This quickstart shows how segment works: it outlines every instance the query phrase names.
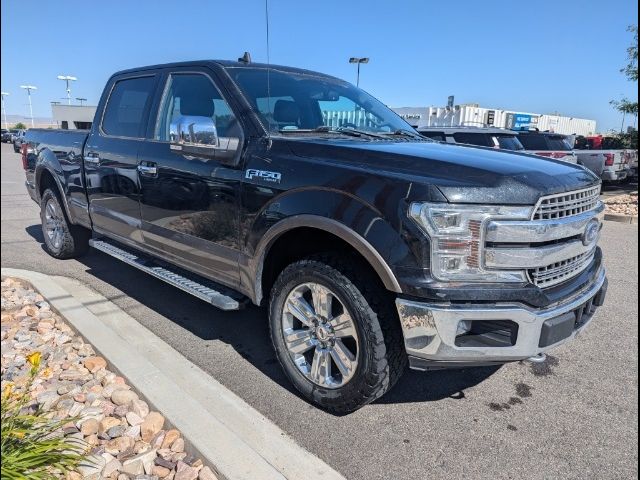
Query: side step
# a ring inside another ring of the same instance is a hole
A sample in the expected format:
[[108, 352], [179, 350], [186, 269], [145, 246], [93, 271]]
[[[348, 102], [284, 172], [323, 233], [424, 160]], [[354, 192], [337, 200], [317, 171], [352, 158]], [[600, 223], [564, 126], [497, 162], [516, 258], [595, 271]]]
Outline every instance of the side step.
[[176, 267], [160, 265], [155, 259], [142, 253], [119, 246], [104, 239], [90, 239], [89, 244], [93, 247], [109, 255], [172, 285], [213, 305], [223, 310], [239, 310], [243, 304], [240, 298], [233, 298], [228, 291], [223, 294], [220, 290], [226, 290], [225, 288], [205, 279], [184, 271]]

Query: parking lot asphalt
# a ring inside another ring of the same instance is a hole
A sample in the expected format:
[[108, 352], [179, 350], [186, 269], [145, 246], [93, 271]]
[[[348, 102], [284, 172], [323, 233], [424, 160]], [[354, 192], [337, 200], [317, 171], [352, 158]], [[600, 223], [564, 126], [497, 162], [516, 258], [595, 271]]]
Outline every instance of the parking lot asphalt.
[[44, 252], [37, 207], [26, 194], [19, 156], [3, 143], [1, 161], [1, 266], [26, 269], [75, 278], [105, 296], [273, 421], [299, 443], [351, 479], [502, 478], [548, 479], [553, 478], [638, 478], [638, 226], [606, 222], [601, 243], [605, 253], [610, 283], [606, 305], [598, 310], [590, 328], [574, 341], [555, 350], [544, 365], [516, 363], [498, 367], [424, 373], [407, 371], [397, 386], [380, 400], [348, 416], [333, 416], [308, 404], [294, 392], [281, 371], [269, 344], [265, 310], [253, 307], [228, 314], [94, 250], [80, 260], [56, 261]]
[[632, 181], [626, 181], [619, 183], [611, 184], [607, 184], [603, 186], [602, 193], [602, 198], [608, 198], [616, 196], [625, 194], [629, 194], [633, 192], [638, 192], [638, 183], [636, 179]]

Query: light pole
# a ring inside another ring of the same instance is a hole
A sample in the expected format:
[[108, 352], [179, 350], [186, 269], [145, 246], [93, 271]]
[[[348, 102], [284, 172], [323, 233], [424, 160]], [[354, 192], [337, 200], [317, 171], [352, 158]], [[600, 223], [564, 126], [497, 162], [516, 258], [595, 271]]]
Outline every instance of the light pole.
[[76, 81], [77, 79], [76, 77], [67, 75], [59, 75], [58, 74], [57, 79], [62, 80], [66, 82], [66, 86], [68, 105], [71, 105], [71, 98], [70, 81]]
[[29, 103], [30, 112], [31, 124], [33, 129], [34, 127], [34, 120], [32, 108], [31, 94], [31, 90], [37, 90], [37, 87], [36, 87], [32, 85], [21, 85], [20, 88], [27, 90]]
[[7, 118], [5, 105], [4, 100], [5, 96], [9, 95], [9, 93], [7, 92], [1, 92], [2, 105], [3, 117], [4, 117], [5, 129], [9, 130]]
[[369, 62], [369, 58], [367, 57], [352, 57], [349, 59], [349, 63], [356, 64], [357, 64], [357, 82], [356, 84], [359, 88], [360, 67], [361, 64], [365, 64]]
[[87, 99], [85, 98], [80, 97], [76, 97], [76, 100], [79, 101], [81, 107], [82, 105], [83, 107], [83, 102], [87, 101]]

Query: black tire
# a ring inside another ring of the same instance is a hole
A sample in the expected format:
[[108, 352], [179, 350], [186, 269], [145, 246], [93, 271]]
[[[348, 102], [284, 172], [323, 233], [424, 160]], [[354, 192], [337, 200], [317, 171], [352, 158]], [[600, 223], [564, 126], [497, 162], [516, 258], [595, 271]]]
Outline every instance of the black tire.
[[[41, 221], [46, 251], [53, 257], [59, 259], [63, 259], [76, 258], [83, 255], [88, 251], [91, 234], [90, 230], [80, 226], [70, 224], [66, 212], [62, 206], [58, 194], [51, 189], [47, 189], [42, 196], [41, 201]], [[49, 203], [56, 213], [56, 224], [59, 229], [58, 238], [52, 238], [47, 227], [47, 207]]]
[[[407, 362], [402, 335], [392, 295], [383, 288], [366, 268], [355, 258], [329, 253], [314, 256], [291, 264], [282, 271], [271, 290], [269, 312], [271, 338], [279, 361], [291, 383], [311, 402], [335, 414], [342, 414], [354, 411], [380, 397], [394, 385], [403, 373]], [[282, 318], [285, 301], [290, 293], [298, 286], [308, 282], [318, 283], [336, 293], [353, 319], [358, 333], [358, 362], [355, 372], [349, 381], [338, 388], [325, 388], [312, 382], [301, 373], [291, 357], [284, 340]]]

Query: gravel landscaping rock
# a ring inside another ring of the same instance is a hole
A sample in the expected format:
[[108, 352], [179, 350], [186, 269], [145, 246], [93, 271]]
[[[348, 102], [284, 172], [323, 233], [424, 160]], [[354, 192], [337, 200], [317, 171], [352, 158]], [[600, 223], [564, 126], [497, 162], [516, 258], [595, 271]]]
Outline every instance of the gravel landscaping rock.
[[604, 202], [606, 206], [605, 211], [607, 213], [628, 215], [637, 216], [638, 214], [638, 192], [634, 192], [630, 194], [619, 195], [612, 197], [606, 198]]
[[216, 480], [216, 475], [201, 460], [185, 452], [185, 443], [178, 429], [165, 430], [165, 418], [160, 412], [150, 411], [149, 405], [127, 384], [125, 379], [108, 369], [108, 360], [96, 354], [92, 346], [86, 343], [52, 310], [47, 302], [31, 286], [20, 280], [9, 278], [2, 280], [1, 355], [1, 391], [10, 385], [15, 389], [25, 385], [31, 365], [26, 361], [27, 356], [37, 351], [42, 355], [41, 367], [30, 391], [34, 409], [39, 407], [56, 419], [69, 419], [60, 433], [87, 442], [89, 456], [78, 468], [77, 472], [68, 473], [66, 480]]

